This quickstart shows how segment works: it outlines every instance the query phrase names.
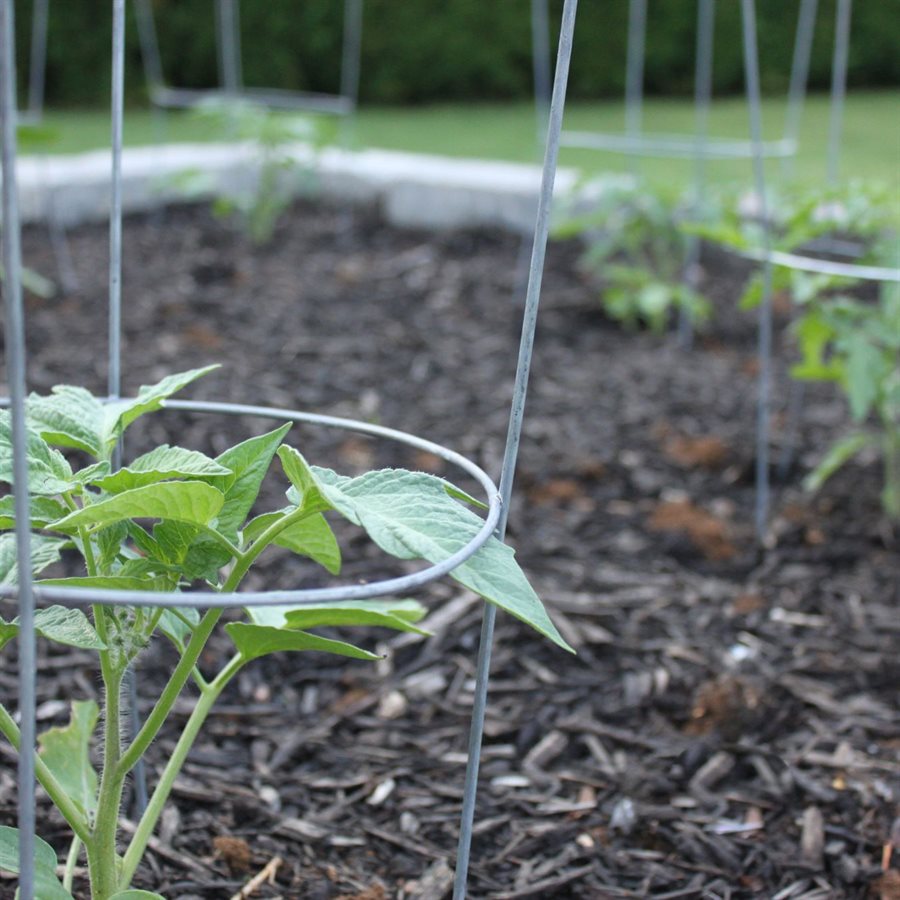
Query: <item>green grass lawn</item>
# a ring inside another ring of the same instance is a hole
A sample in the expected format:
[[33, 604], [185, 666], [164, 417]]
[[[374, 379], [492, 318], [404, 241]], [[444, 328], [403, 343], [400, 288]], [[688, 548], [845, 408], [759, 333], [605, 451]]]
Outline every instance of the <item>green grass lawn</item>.
[[[381, 148], [456, 156], [531, 162], [538, 158], [534, 108], [528, 103], [495, 103], [476, 105], [452, 104], [412, 107], [365, 107], [349, 125], [352, 146]], [[846, 105], [842, 142], [841, 175], [886, 183], [900, 197], [900, 91], [851, 92]], [[126, 115], [125, 140], [128, 145], [223, 139], [189, 113], [131, 109]], [[798, 181], [811, 186], [825, 181], [829, 102], [827, 96], [815, 95], [807, 99], [802, 122], [800, 152], [792, 167]], [[56, 135], [49, 152], [71, 153], [109, 145], [108, 112], [95, 110], [49, 111], [45, 125]], [[566, 110], [566, 129], [622, 132], [624, 110], [620, 102], [572, 102]], [[647, 131], [690, 133], [693, 126], [693, 105], [685, 99], [655, 99], [644, 102], [644, 124]], [[744, 139], [749, 131], [746, 104], [740, 97], [715, 101], [710, 120], [711, 135]], [[590, 172], [625, 171], [629, 162], [619, 154], [563, 148], [560, 163]], [[639, 163], [645, 176], [671, 185], [691, 179], [691, 161], [646, 159]], [[750, 161], [712, 161], [707, 168], [711, 182], [750, 182]], [[766, 138], [779, 138], [783, 126], [785, 103], [772, 98], [764, 103], [764, 125]], [[767, 170], [772, 180], [785, 174], [778, 160], [771, 162]]]

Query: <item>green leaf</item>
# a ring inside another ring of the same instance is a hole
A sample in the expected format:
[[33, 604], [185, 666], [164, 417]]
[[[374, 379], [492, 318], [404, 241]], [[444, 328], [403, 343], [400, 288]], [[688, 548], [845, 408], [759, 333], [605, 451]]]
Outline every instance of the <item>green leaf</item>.
[[108, 436], [105, 432], [105, 416], [103, 403], [84, 388], [66, 385], [59, 385], [52, 388], [51, 394], [47, 396], [30, 395], [26, 409], [29, 423], [50, 444], [82, 450], [97, 458], [105, 456]]
[[[31, 529], [43, 529], [48, 523], [56, 520], [67, 514], [68, 510], [61, 502], [52, 498], [36, 496], [30, 498]], [[15, 503], [13, 495], [9, 494], [0, 498], [0, 530], [6, 530], [15, 528]]]
[[[36, 432], [30, 428], [26, 428], [25, 440], [28, 463], [28, 490], [30, 494], [51, 496], [71, 490], [77, 483], [73, 477], [71, 468], [62, 454], [55, 450]], [[0, 409], [0, 482], [13, 484], [13, 459], [11, 418], [8, 411]]]
[[178, 482], [164, 482], [141, 487], [108, 497], [74, 512], [52, 525], [54, 529], [65, 530], [94, 526], [104, 526], [127, 519], [153, 518], [179, 521], [206, 527], [221, 509], [225, 499], [223, 493], [205, 482], [193, 481]]
[[43, 586], [89, 588], [104, 590], [147, 591], [169, 591], [169, 581], [165, 576], [107, 575], [96, 576], [79, 576], [40, 580], [37, 584]]
[[426, 609], [418, 602], [411, 599], [399, 600], [395, 599], [379, 600], [361, 600], [336, 601], [318, 604], [305, 604], [293, 607], [256, 607], [248, 609], [248, 615], [255, 624], [291, 629], [308, 629], [316, 627], [350, 626], [373, 626], [384, 627], [403, 632], [410, 632], [425, 635], [429, 633], [413, 624], [424, 616]]
[[[36, 633], [49, 640], [83, 649], [92, 649], [101, 650], [106, 648], [93, 626], [82, 611], [55, 605], [42, 609], [36, 610], [34, 619]], [[18, 616], [10, 624], [0, 620], [0, 648], [17, 635], [20, 629]]]
[[[327, 521], [321, 513], [315, 513], [283, 529], [272, 542], [276, 545], [286, 548], [299, 555], [308, 557], [321, 565], [332, 574], [336, 575], [340, 573], [341, 565], [341, 552], [336, 539]], [[293, 506], [279, 512], [268, 513], [257, 517], [247, 524], [242, 535], [245, 542], [253, 541], [272, 525], [296, 511]]]
[[109, 572], [123, 550], [123, 543], [128, 533], [127, 523], [122, 521], [98, 530], [95, 535], [98, 550], [97, 563], [101, 572]]
[[324, 638], [301, 631], [286, 630], [282, 628], [245, 623], [230, 623], [225, 626], [226, 631], [245, 660], [249, 661], [271, 653], [285, 651], [319, 651], [368, 661], [380, 659], [377, 655], [351, 644], [341, 641]]
[[197, 526], [178, 521], [167, 520], [159, 523], [153, 528], [153, 537], [152, 552], [153, 556], [168, 564], [177, 566], [183, 563], [190, 548], [200, 531]]
[[277, 447], [291, 427], [291, 423], [287, 423], [271, 432], [250, 439], [227, 450], [216, 458], [216, 462], [233, 473], [233, 480], [226, 486], [215, 478], [210, 479], [210, 483], [222, 490], [225, 496], [225, 502], [219, 514], [217, 530], [231, 541], [236, 542], [238, 532], [248, 516], [257, 496], [264, 477], [268, 470]]
[[108, 493], [118, 493], [162, 481], [174, 479], [201, 479], [207, 476], [219, 476], [226, 482], [234, 477], [230, 470], [200, 452], [167, 445], [162, 445], [136, 459], [126, 467], [104, 477], [94, 478], [92, 482]]
[[314, 473], [302, 455], [292, 447], [282, 446], [278, 450], [278, 454], [286, 475], [295, 489], [296, 495], [293, 499], [297, 506], [308, 511], [324, 511], [331, 508], [331, 504], [325, 496], [322, 486], [318, 483]]
[[167, 637], [179, 650], [183, 650], [194, 629], [200, 620], [200, 615], [197, 609], [190, 607], [164, 609], [158, 623], [158, 627], [161, 633]]
[[169, 375], [154, 385], [140, 387], [136, 398], [116, 400], [104, 406], [105, 430], [108, 436], [107, 443], [114, 443], [130, 424], [142, 415], [161, 408], [166, 398], [177, 392], [195, 380], [218, 368], [217, 364]]
[[99, 718], [99, 707], [93, 700], [87, 701], [73, 701], [70, 721], [67, 726], [52, 728], [38, 736], [39, 754], [69, 798], [83, 815], [87, 824], [97, 809], [98, 777], [90, 761], [90, 740]]
[[810, 474], [804, 479], [804, 488], [808, 491], [816, 491], [838, 470], [861, 449], [872, 442], [871, 436], [861, 432], [856, 432], [839, 440], [832, 445], [822, 460]]
[[[312, 473], [328, 500], [345, 517], [364, 528], [375, 543], [388, 553], [402, 559], [420, 558], [436, 563], [446, 559], [473, 539], [484, 524], [479, 517], [449, 497], [443, 481], [433, 476], [401, 470], [380, 470], [352, 479], [343, 478], [330, 470], [313, 467]], [[572, 650], [559, 633], [515, 559], [513, 550], [492, 536], [475, 554], [451, 573], [452, 577], [474, 592], [518, 618], [565, 649]]]
[[[68, 539], [52, 537], [36, 534], [31, 534], [30, 541], [32, 572], [35, 576], [60, 558], [60, 551], [71, 543]], [[18, 583], [17, 541], [15, 533], [11, 532], [0, 533], [0, 584], [14, 584]]]
[[[57, 858], [56, 853], [51, 846], [35, 835], [34, 873], [35, 877], [35, 896], [41, 900], [73, 900], [72, 896], [62, 885], [56, 876]], [[18, 845], [19, 835], [18, 829], [7, 826], [0, 826], [0, 871], [18, 874], [20, 870]]]
[[860, 334], [854, 334], [849, 338], [847, 348], [847, 362], [845, 372], [845, 385], [852, 415], [857, 422], [865, 419], [877, 399], [882, 381], [892, 366], [892, 361], [886, 358], [880, 349]]

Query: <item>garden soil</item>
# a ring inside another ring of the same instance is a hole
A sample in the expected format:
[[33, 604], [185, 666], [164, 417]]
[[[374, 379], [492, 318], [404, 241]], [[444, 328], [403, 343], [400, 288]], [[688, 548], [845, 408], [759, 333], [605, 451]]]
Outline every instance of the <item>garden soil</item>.
[[[554, 243], [550, 249], [508, 539], [577, 656], [563, 652], [505, 614], [498, 618], [469, 889], [471, 898], [897, 898], [900, 894], [899, 537], [880, 514], [878, 461], [854, 462], [812, 497], [801, 490], [802, 477], [849, 424], [843, 401], [827, 386], [807, 389], [794, 458], [774, 482], [770, 534], [761, 548], [754, 536], [755, 319], [735, 308], [747, 268], [707, 249], [702, 257], [702, 285], [716, 301], [715, 322], [687, 351], [670, 336], [624, 332], [601, 313], [597, 286], [579, 269], [578, 246]], [[507, 425], [522, 311], [521, 240], [493, 231], [436, 234], [392, 229], [375, 212], [297, 205], [269, 244], [259, 249], [203, 208], [176, 208], [126, 221], [122, 360], [127, 392], [175, 371], [220, 361], [222, 368], [186, 391], [189, 396], [300, 409], [379, 422], [456, 448], [498, 477]], [[385, 660], [373, 665], [309, 654], [272, 656], [247, 667], [220, 702], [180, 777], [136, 883], [172, 898], [282, 897], [314, 900], [448, 897], [456, 844], [482, 603], [447, 580], [423, 592], [433, 637], [372, 635]], [[107, 229], [97, 225], [68, 235], [79, 287], [50, 301], [27, 297], [28, 386], [42, 392], [63, 381], [105, 392]], [[420, 468], [456, 479], [437, 457], [335, 430], [296, 426], [288, 439], [313, 462], [350, 473], [385, 465]], [[273, 425], [269, 420], [166, 412], [135, 425], [128, 453], [167, 441], [213, 453]], [[62, 698], [95, 696], [99, 678], [88, 653], [42, 645], [39, 678], [39, 728], [66, 721]], [[777, 316], [772, 451], [775, 464], [787, 450], [790, 344], [784, 310]], [[384, 558], [359, 534], [342, 528], [348, 583], [410, 571], [409, 565]], [[297, 559], [276, 555], [247, 585], [255, 588], [321, 585], [325, 576]], [[136, 678], [144, 714], [174, 660], [161, 641], [141, 657]], [[151, 787], [192, 706], [188, 696], [148, 755]], [[2, 747], [1, 821], [15, 824], [15, 755]], [[26, 263], [47, 275], [56, 271], [43, 230], [24, 235]], [[41, 805], [42, 834], [64, 855], [67, 835], [60, 819]], [[15, 706], [15, 656], [8, 654], [0, 678], [2, 698]], [[224, 634], [212, 642], [201, 664], [210, 671], [231, 653]], [[285, 485], [274, 471], [259, 508], [278, 508]]]

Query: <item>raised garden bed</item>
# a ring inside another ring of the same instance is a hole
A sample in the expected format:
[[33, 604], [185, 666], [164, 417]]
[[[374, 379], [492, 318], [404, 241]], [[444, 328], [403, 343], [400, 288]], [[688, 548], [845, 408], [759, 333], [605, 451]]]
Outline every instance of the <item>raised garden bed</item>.
[[[579, 656], [570, 658], [506, 616], [499, 621], [470, 887], [474, 897], [891, 897], [899, 879], [880, 869], [900, 800], [900, 715], [897, 710], [900, 554], [880, 511], [878, 470], [851, 464], [813, 498], [795, 486], [846, 421], [842, 404], [829, 389], [809, 390], [797, 469], [777, 492], [772, 546], [759, 552], [753, 540], [754, 317], [735, 311], [745, 268], [716, 253], [704, 257], [704, 288], [716, 299], [715, 324], [689, 355], [659, 337], [625, 333], [604, 318], [593, 291], [577, 274], [578, 247], [554, 244], [549, 254], [526, 424], [509, 533], [521, 561]], [[225, 370], [198, 384], [194, 395], [374, 419], [457, 448], [494, 474], [499, 469], [519, 336], [518, 238], [495, 233], [430, 234], [389, 229], [372, 213], [300, 205], [259, 252], [200, 209], [175, 209], [125, 223], [124, 370], [127, 390], [180, 369], [221, 361]], [[384, 637], [391, 656], [378, 667], [301, 655], [268, 658], [249, 669], [215, 713], [187, 766], [137, 884], [180, 899], [231, 897], [268, 865], [274, 877], [246, 896], [313, 898], [444, 897], [454, 859], [480, 604], [447, 582], [422, 596], [433, 611], [433, 639]], [[107, 229], [97, 225], [71, 235], [80, 291], [69, 297], [28, 303], [29, 388], [41, 391], [65, 381], [103, 390]], [[389, 463], [435, 470], [438, 462], [360, 438], [297, 428], [295, 442], [311, 460], [347, 472]], [[55, 647], [40, 661], [39, 729], [65, 719], [60, 696], [89, 696], [97, 684], [89, 656]], [[253, 423], [167, 413], [135, 429], [134, 445], [171, 440], [212, 453], [251, 433]], [[350, 580], [399, 570], [359, 540], [346, 553]], [[13, 753], [4, 744], [0, 788], [1, 822], [15, 824]], [[42, 231], [25, 233], [25, 263], [40, 271], [54, 271]], [[287, 557], [271, 566], [272, 579], [311, 585], [314, 571]], [[142, 658], [138, 684], [161, 678], [152, 659], [171, 651], [161, 643]], [[8, 648], [0, 686], [5, 701], [16, 695], [14, 657]], [[175, 743], [174, 728], [150, 752], [151, 770]], [[61, 851], [63, 827], [40, 830]], [[777, 396], [786, 397], [786, 374], [777, 372]]]

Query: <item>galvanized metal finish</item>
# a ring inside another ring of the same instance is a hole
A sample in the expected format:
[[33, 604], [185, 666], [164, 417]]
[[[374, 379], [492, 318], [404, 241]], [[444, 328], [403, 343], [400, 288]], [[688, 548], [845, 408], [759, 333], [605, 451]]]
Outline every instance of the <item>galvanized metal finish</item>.
[[743, 38], [744, 63], [751, 138], [754, 148], [753, 161], [754, 189], [757, 196], [759, 219], [764, 223], [763, 283], [762, 297], [759, 305], [758, 334], [758, 361], [759, 365], [757, 406], [755, 527], [757, 539], [763, 542], [768, 527], [770, 483], [769, 478], [769, 455], [772, 349], [772, 271], [770, 221], [768, 213], [762, 144], [761, 102], [756, 27], [755, 0], [742, 0]]
[[49, 0], [33, 0], [31, 43], [30, 47], [28, 104], [26, 120], [30, 122], [39, 122], [43, 115], [45, 84], [48, 23], [48, 10]]
[[767, 256], [765, 250], [755, 249], [741, 252], [743, 257], [757, 261], [764, 261], [767, 257], [774, 265], [798, 271], [877, 282], [900, 282], [900, 268], [875, 266], [840, 262], [779, 251], [771, 251]]
[[[701, 209], [706, 186], [706, 158], [701, 151], [708, 138], [708, 124], [712, 95], [712, 70], [715, 16], [715, 0], [698, 0], [697, 37], [695, 68], [695, 153], [692, 190], [692, 214], [696, 217]], [[688, 287], [697, 289], [697, 273], [701, 242], [699, 236], [693, 234], [689, 239], [684, 266], [684, 280]], [[678, 324], [679, 341], [683, 349], [690, 349], [693, 342], [693, 322], [688, 310], [682, 306], [679, 311]]]
[[[647, 11], [647, 0], [629, 0], [629, 10], [626, 67], [625, 122], [625, 134], [629, 142], [636, 143], [640, 141], [643, 128], [643, 90]], [[638, 170], [638, 158], [635, 154], [631, 159], [632, 173], [636, 175]]]
[[[796, 145], [799, 140], [799, 131], [808, 80], [808, 75], [817, 9], [818, 0], [801, 0], [798, 16], [796, 35], [788, 94], [788, 101], [784, 129], [784, 137]], [[792, 175], [794, 156], [783, 158], [782, 171], [786, 177]]]
[[852, 0], [838, 0], [832, 63], [831, 101], [828, 136], [827, 179], [830, 184], [837, 180], [839, 171], [841, 136], [846, 86], [849, 40], [852, 6]]
[[341, 83], [339, 95], [244, 86], [242, 73], [239, 0], [214, 0], [217, 63], [219, 74], [219, 87], [211, 89], [191, 89], [166, 86], [151, 0], [134, 0], [145, 76], [153, 103], [162, 108], [189, 108], [209, 98], [242, 99], [274, 109], [316, 112], [347, 117], [355, 111], [358, 96], [362, 17], [362, 0], [344, 0], [344, 18]]
[[122, 158], [123, 128], [125, 0], [113, 0], [112, 52], [111, 119], [112, 166], [110, 208], [109, 309], [108, 332], [109, 349], [108, 372], [108, 391], [111, 398], [119, 398], [121, 386], [121, 281], [122, 259]]
[[19, 633], [18, 637], [20, 742], [18, 768], [18, 810], [20, 870], [19, 893], [22, 900], [34, 900], [35, 769], [34, 765], [36, 657], [31, 562], [30, 513], [24, 403], [26, 389], [25, 369], [24, 318], [22, 298], [20, 227], [16, 178], [16, 128], [17, 124], [15, 56], [14, 0], [0, 0], [0, 154], [2, 169], [2, 252], [4, 271], [3, 288], [7, 379], [9, 384], [13, 450], [14, 502], [16, 526], [18, 585], [11, 593], [18, 598]]
[[545, 143], [551, 96], [551, 67], [548, 0], [531, 0], [532, 61], [535, 104], [536, 147], [542, 147]]
[[[553, 191], [559, 151], [561, 130], [577, 6], [577, 0], [566, 0], [563, 11], [540, 191], [514, 390], [500, 482], [501, 514], [496, 533], [501, 539], [505, 532], [525, 409], [546, 249], [549, 232]], [[477, 665], [475, 691], [468, 750], [468, 756], [453, 895], [454, 900], [464, 900], [468, 875], [481, 749], [483, 734], [496, 608], [485, 604]]]
[[[175, 593], [67, 588], [43, 586], [33, 588], [37, 597], [71, 607], [87, 606], [96, 603], [113, 606], [247, 608], [261, 606], [326, 602], [348, 599], [366, 599], [415, 590], [449, 573], [473, 555], [494, 533], [500, 523], [503, 506], [499, 490], [489, 476], [477, 465], [456, 452], [428, 440], [397, 430], [358, 421], [300, 411], [250, 405], [211, 402], [168, 400], [166, 407], [187, 411], [257, 417], [343, 429], [405, 444], [432, 454], [461, 469], [484, 488], [488, 508], [483, 526], [472, 540], [446, 560], [409, 575], [370, 583], [311, 589], [245, 592], [225, 595], [212, 591]], [[11, 596], [15, 590], [7, 586], [0, 586], [0, 596]]]

